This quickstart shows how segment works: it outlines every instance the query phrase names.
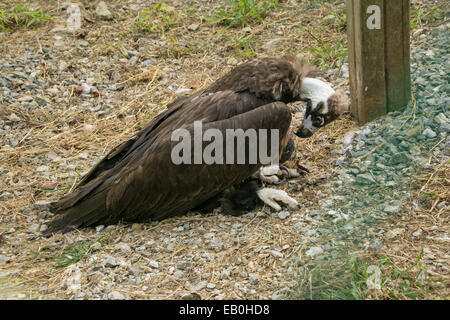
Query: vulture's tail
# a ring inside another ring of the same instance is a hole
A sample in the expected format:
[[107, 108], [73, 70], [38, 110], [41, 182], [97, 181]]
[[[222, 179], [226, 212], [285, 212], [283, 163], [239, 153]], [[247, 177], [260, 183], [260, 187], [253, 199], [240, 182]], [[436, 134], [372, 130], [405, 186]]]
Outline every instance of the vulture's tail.
[[50, 235], [59, 232], [65, 233], [80, 227], [90, 226], [102, 223], [107, 220], [108, 214], [106, 207], [106, 198], [109, 188], [99, 188], [85, 196], [86, 191], [82, 189], [78, 192], [69, 195], [52, 205], [51, 211], [56, 213], [57, 215], [50, 223], [47, 229], [42, 233], [45, 235]]

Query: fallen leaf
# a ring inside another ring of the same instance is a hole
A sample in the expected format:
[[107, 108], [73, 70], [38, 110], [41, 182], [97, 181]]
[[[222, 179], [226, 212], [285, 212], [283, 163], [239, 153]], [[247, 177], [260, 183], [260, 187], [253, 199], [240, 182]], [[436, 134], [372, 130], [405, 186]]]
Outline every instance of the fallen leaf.
[[59, 185], [56, 181], [55, 183], [47, 184], [42, 186], [41, 188], [45, 190], [52, 190], [56, 189]]
[[68, 142], [62, 141], [60, 144], [60, 146], [66, 150], [69, 150], [71, 147], [66, 143]]
[[194, 83], [190, 85], [190, 89], [196, 89], [201, 86], [201, 83], [198, 81], [194, 82]]
[[24, 84], [21, 82], [13, 81], [12, 80], [11, 85], [13, 89], [16, 89], [22, 85]]
[[81, 94], [83, 90], [83, 87], [81, 86], [77, 86], [73, 87], [68, 88], [68, 91], [72, 92], [71, 93], [71, 94], [75, 93], [77, 94]]

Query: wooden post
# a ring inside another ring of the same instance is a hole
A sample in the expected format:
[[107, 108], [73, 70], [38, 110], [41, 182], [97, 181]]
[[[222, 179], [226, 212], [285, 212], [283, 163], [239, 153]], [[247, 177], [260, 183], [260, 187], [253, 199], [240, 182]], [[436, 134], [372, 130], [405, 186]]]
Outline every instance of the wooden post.
[[409, 5], [410, 0], [347, 0], [348, 41], [349, 45], [349, 59], [351, 102], [351, 111], [355, 119], [362, 124], [372, 120], [389, 112], [402, 109], [409, 103], [411, 90], [410, 65]]

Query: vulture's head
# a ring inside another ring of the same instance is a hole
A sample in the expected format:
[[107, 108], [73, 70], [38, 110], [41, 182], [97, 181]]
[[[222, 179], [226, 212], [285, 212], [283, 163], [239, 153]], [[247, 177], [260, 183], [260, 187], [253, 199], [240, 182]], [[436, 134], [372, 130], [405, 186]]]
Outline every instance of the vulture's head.
[[309, 78], [304, 78], [302, 82], [300, 97], [302, 100], [307, 102], [307, 107], [303, 121], [299, 129], [294, 133], [301, 138], [307, 138], [313, 135], [318, 130], [336, 119], [341, 115], [349, 110], [349, 99], [343, 90], [338, 90], [336, 91], [326, 83], [317, 79]]

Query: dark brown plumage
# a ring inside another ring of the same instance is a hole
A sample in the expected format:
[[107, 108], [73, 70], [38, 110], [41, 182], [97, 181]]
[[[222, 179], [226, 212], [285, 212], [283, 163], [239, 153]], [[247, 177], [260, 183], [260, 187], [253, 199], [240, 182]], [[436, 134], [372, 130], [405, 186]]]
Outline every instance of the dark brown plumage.
[[169, 105], [167, 109], [152, 120], [133, 138], [116, 147], [83, 177], [76, 190], [52, 205], [52, 210], [58, 214], [50, 224], [47, 233], [70, 230], [74, 228], [103, 224], [113, 224], [119, 221], [131, 221], [158, 220], [185, 213], [213, 198], [218, 197], [226, 190], [242, 182], [259, 169], [262, 164], [230, 165], [226, 164], [200, 165], [174, 165], [171, 160], [171, 150], [175, 143], [171, 141], [171, 134], [175, 130], [183, 127], [192, 133], [194, 121], [202, 120], [203, 131], [213, 127], [223, 132], [228, 128], [235, 129], [279, 129], [281, 151], [288, 142], [288, 131], [291, 120], [291, 112], [285, 103], [299, 100], [301, 82], [310, 69], [293, 56], [273, 58], [261, 58], [240, 65], [205, 89], [190, 96], [178, 99]]

